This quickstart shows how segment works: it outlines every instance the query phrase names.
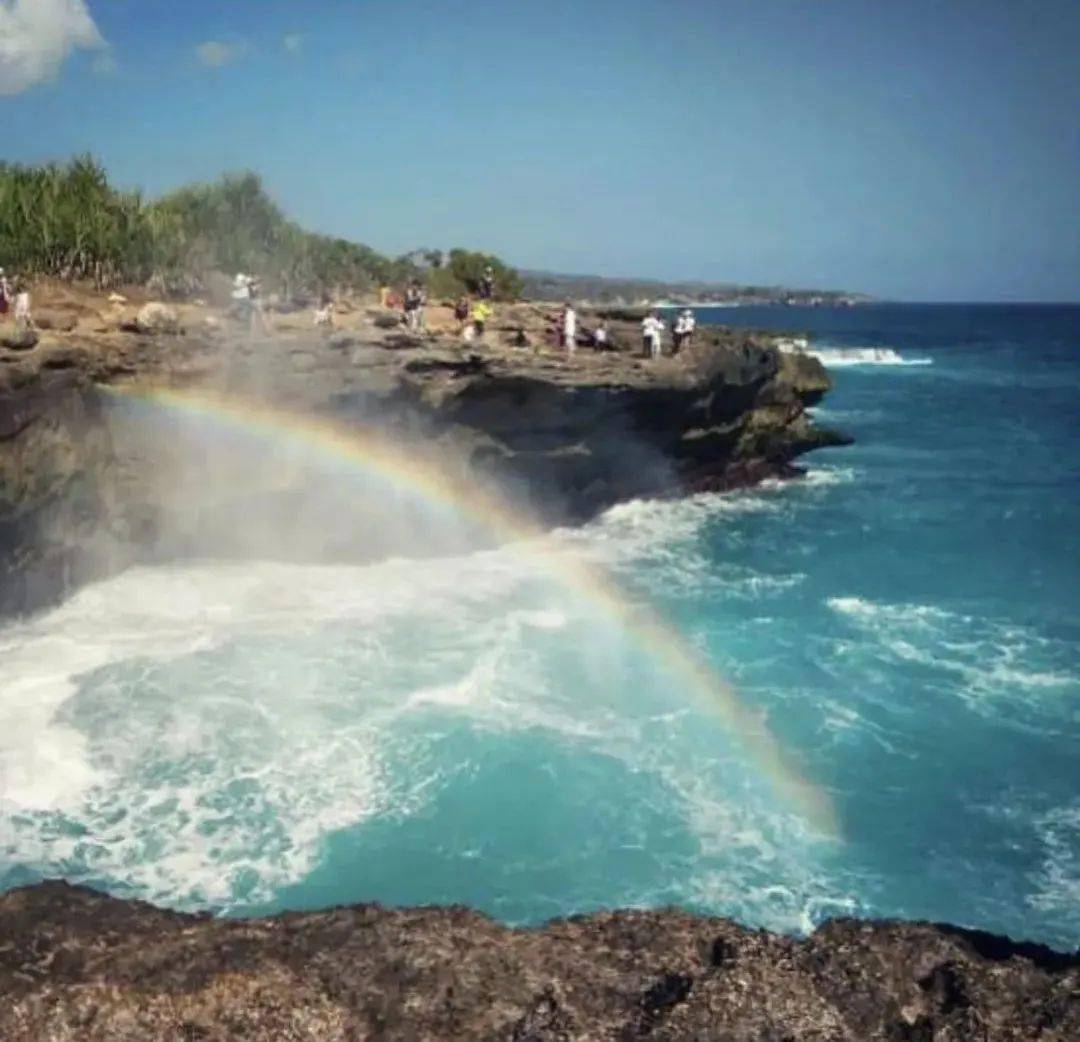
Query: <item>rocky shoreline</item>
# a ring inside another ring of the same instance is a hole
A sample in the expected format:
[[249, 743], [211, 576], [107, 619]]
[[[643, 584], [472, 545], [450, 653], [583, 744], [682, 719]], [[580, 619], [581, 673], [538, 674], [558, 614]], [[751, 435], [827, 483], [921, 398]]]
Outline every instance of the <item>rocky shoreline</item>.
[[462, 907], [397, 909], [367, 905], [241, 921], [175, 913], [60, 883], [44, 883], [0, 895], [0, 1037], [9, 1042], [69, 1042], [335, 1040], [381, 1039], [564, 1042], [571, 1040], [753, 1040], [763, 1042], [1066, 1042], [1080, 1037], [1080, 953], [1068, 955], [986, 933], [933, 924], [834, 920], [802, 940], [674, 910], [606, 912], [515, 930]]
[[308, 313], [275, 317], [275, 336], [253, 341], [211, 307], [106, 309], [62, 299], [43, 315], [46, 329], [34, 348], [0, 351], [0, 615], [36, 610], [86, 581], [138, 562], [182, 554], [172, 533], [181, 504], [163, 502], [153, 482], [162, 469], [159, 446], [119, 424], [97, 389], [102, 386], [169, 387], [229, 394], [287, 412], [333, 419], [338, 425], [377, 424], [397, 441], [436, 445], [481, 478], [508, 489], [545, 524], [576, 523], [628, 498], [736, 488], [799, 473], [793, 461], [814, 448], [847, 443], [843, 435], [817, 427], [806, 413], [831, 387], [825, 369], [812, 357], [778, 351], [772, 336], [702, 328], [692, 349], [654, 363], [640, 356], [640, 331], [630, 315], [610, 321], [612, 350], [599, 353], [583, 347], [571, 359], [551, 345], [554, 308], [527, 304], [500, 307], [484, 345], [468, 345], [454, 335], [446, 309], [431, 308], [431, 331], [422, 337], [405, 333], [393, 316], [369, 304], [353, 307], [330, 336], [313, 331]]
[[[837, 920], [798, 940], [674, 910], [607, 912], [516, 930], [462, 908], [390, 909], [372, 905], [243, 921], [179, 914], [56, 882], [0, 894], [0, 1039], [22, 1042], [266, 1039], [502, 1039], [524, 1042], [609, 1039], [944, 1042], [1080, 1039], [1080, 956], [944, 925]], [[86, 582], [143, 561], [182, 556], [184, 496], [163, 497], [161, 476], [169, 440], [127, 422], [107, 389], [165, 387], [254, 399], [285, 414], [322, 417], [342, 427], [376, 424], [401, 443], [434, 444], [484, 479], [515, 489], [538, 518], [549, 524], [582, 521], [622, 499], [734, 488], [796, 474], [800, 455], [847, 439], [815, 425], [806, 411], [830, 390], [829, 376], [815, 358], [779, 350], [773, 336], [714, 328], [701, 330], [692, 351], [654, 363], [640, 358], [635, 315], [610, 314], [613, 352], [579, 351], [571, 360], [550, 346], [554, 310], [530, 304], [501, 308], [485, 345], [463, 345], [446, 316], [433, 308], [431, 333], [414, 337], [372, 304], [356, 305], [331, 336], [314, 332], [306, 315], [276, 316], [274, 337], [252, 341], [210, 307], [165, 308], [152, 323], [130, 310], [63, 298], [47, 315], [40, 340], [0, 351], [0, 615], [38, 610]]]

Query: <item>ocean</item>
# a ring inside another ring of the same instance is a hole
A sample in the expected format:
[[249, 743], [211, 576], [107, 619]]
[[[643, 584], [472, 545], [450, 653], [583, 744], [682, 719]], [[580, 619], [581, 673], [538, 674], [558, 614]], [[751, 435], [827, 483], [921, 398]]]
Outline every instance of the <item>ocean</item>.
[[668, 666], [641, 632], [543, 569], [543, 557], [517, 545], [343, 566], [209, 560], [133, 570], [81, 590], [53, 611], [0, 628], [0, 888], [55, 875], [174, 907], [243, 915], [373, 900], [395, 904], [462, 902], [518, 924], [608, 907], [676, 905], [796, 934], [836, 915], [943, 920], [1075, 949], [1080, 941], [1080, 307], [879, 305], [847, 309], [722, 309], [699, 320], [808, 333], [837, 384], [815, 415], [857, 441], [806, 457], [806, 478], [738, 493], [619, 505], [588, 525], [544, 537], [617, 581], [630, 602], [660, 613], [678, 639], [707, 661], [834, 809], [834, 830], [807, 821], [770, 782], [770, 766]]

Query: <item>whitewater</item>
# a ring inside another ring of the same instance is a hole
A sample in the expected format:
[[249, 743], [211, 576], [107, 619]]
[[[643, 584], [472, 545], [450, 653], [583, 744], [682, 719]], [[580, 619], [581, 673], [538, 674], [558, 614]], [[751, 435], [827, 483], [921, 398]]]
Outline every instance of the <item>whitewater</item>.
[[232, 916], [366, 900], [400, 903], [464, 902], [516, 923], [604, 907], [679, 905], [785, 931], [804, 932], [831, 915], [944, 919], [1067, 947], [1080, 946], [1080, 474], [1075, 467], [1080, 308], [911, 307], [731, 309], [701, 319], [805, 334], [837, 380], [817, 419], [855, 435], [856, 445], [810, 456], [806, 479], [735, 494], [622, 504], [581, 528], [555, 531], [542, 538], [616, 579], [629, 597], [658, 612], [733, 685], [836, 806], [840, 835], [823, 835], [773, 792], [738, 741], [620, 626], [514, 546], [348, 565], [206, 560], [139, 568], [85, 588], [48, 613], [0, 628], [4, 684], [0, 708], [0, 887], [56, 875], [179, 908], [209, 908]]

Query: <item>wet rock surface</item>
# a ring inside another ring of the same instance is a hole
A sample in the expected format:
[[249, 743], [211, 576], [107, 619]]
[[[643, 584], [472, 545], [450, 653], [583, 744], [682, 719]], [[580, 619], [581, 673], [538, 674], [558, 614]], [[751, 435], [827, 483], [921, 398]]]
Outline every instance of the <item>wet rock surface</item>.
[[642, 1039], [777, 1042], [973, 1042], [1066, 1042], [1080, 1037], [1080, 953], [1071, 956], [978, 932], [920, 923], [832, 921], [805, 939], [793, 939], [677, 911], [606, 912], [531, 929], [511, 929], [463, 908], [392, 909], [369, 905], [243, 921], [176, 914], [56, 882], [0, 896], [0, 1037], [11, 1042], [112, 1042], [261, 1040], [464, 1039], [539, 1042]]

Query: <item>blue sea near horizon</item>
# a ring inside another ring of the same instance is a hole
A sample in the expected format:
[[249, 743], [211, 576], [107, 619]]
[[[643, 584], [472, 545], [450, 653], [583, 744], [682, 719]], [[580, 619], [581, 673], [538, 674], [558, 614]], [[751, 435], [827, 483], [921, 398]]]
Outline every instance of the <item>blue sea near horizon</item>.
[[856, 444], [809, 455], [805, 480], [733, 494], [620, 505], [584, 527], [551, 534], [656, 608], [756, 709], [837, 811], [839, 838], [820, 835], [774, 791], [742, 744], [628, 633], [510, 548], [348, 567], [208, 561], [132, 571], [86, 589], [43, 617], [0, 628], [0, 655], [13, 682], [0, 697], [0, 886], [57, 875], [180, 908], [211, 907], [231, 916], [370, 900], [399, 904], [465, 902], [515, 924], [608, 907], [677, 905], [795, 933], [837, 914], [947, 921], [1075, 949], [1080, 939], [1080, 306], [878, 305], [847, 309], [753, 308], [702, 312], [699, 320], [808, 334], [836, 382], [815, 416], [856, 438]]

